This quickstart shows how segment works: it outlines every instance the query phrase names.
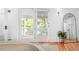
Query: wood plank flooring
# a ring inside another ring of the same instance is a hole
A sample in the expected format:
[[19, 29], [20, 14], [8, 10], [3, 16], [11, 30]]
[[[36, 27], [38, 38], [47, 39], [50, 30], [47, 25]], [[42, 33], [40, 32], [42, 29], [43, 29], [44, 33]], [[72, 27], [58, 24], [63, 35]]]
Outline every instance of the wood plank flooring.
[[[32, 44], [41, 45], [42, 45], [55, 46], [55, 44], [58, 48], [58, 51], [79, 51], [79, 42], [68, 42], [64, 43], [54, 42], [31, 42]], [[8, 47], [12, 48], [17, 47], [15, 48], [21, 48], [19, 49], [24, 48], [28, 45], [24, 44], [3, 44], [1, 42], [0, 47], [6, 48], [5, 47], [8, 49]], [[16, 46], [18, 45], [18, 47]]]
[[77, 42], [72, 42], [64, 43], [52, 42], [33, 42], [33, 44], [44, 44], [53, 45], [51, 46], [56, 45], [57, 45], [59, 50], [57, 51], [79, 51], [79, 43]]

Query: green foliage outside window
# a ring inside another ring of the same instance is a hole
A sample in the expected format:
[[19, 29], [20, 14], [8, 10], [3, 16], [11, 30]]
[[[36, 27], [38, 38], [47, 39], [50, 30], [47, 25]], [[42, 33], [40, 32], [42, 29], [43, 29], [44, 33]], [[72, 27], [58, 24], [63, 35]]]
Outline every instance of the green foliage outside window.
[[44, 35], [47, 35], [47, 27], [46, 29], [47, 25], [47, 19], [43, 18], [39, 18], [37, 22], [39, 29], [38, 27], [37, 35], [42, 35], [40, 36]]
[[[22, 28], [23, 35], [26, 35], [24, 36], [28, 35], [32, 35], [33, 33], [33, 27], [32, 29], [33, 25], [33, 19], [31, 18], [23, 18], [21, 22], [21, 23], [23, 30]], [[37, 27], [38, 25], [37, 31], [37, 35], [42, 36], [46, 36], [47, 34], [47, 19], [43, 18], [39, 18], [38, 20], [37, 18]]]
[[28, 34], [32, 34], [33, 32], [32, 25], [33, 27], [33, 19], [31, 18], [24, 18], [22, 21], [22, 25], [24, 29], [23, 28], [23, 32], [26, 34], [24, 35]]

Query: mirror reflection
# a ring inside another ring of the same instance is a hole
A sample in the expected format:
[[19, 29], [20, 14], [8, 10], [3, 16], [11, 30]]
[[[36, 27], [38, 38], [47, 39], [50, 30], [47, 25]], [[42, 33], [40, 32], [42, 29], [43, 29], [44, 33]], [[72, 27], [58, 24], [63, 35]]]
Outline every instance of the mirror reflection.
[[76, 35], [77, 37], [76, 32], [76, 20], [75, 16], [71, 13], [66, 13], [68, 14], [65, 14], [63, 19], [64, 21], [64, 26], [65, 38], [64, 40], [68, 42], [75, 42], [76, 40]]

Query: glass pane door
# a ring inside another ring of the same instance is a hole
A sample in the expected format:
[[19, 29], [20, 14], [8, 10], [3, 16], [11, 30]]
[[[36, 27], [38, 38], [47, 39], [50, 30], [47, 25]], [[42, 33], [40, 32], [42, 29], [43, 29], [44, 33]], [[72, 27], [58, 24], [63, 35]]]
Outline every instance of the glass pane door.
[[31, 18], [22, 18], [21, 23], [22, 32], [22, 36], [25, 37], [32, 38], [33, 36], [33, 27], [32, 29], [33, 25], [33, 19]]
[[36, 24], [37, 22], [36, 29], [37, 27], [36, 33], [36, 37], [34, 38], [38, 38], [36, 40], [40, 41], [38, 40], [43, 41], [47, 41], [48, 35], [48, 11], [37, 11], [37, 15]]
[[37, 34], [36, 32], [37, 36], [47, 36], [47, 19], [43, 18], [38, 18], [37, 21]]

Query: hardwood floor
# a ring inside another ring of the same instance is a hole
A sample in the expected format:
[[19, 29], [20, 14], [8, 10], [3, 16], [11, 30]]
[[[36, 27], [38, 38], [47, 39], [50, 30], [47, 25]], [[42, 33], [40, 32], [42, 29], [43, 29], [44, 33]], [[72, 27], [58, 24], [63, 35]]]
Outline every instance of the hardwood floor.
[[64, 43], [69, 43], [74, 42], [72, 43], [76, 42], [76, 39], [64, 39]]
[[33, 42], [33, 44], [44, 44], [53, 45], [51, 46], [56, 45], [57, 45], [60, 52], [61, 51], [79, 51], [79, 43], [77, 42], [72, 42], [64, 43], [52, 42]]
[[57, 45], [59, 49], [59, 51], [65, 51], [65, 48], [64, 43], [61, 43], [57, 44]]
[[[56, 48], [57, 47], [58, 49], [56, 51], [79, 51], [79, 42], [66, 42], [66, 43], [59, 43], [59, 42], [31, 42], [32, 44], [36, 44], [36, 45], [46, 45], [47, 47], [46, 48], [49, 46], [50, 47], [52, 46], [53, 49], [55, 47]], [[15, 48], [19, 48], [19, 50], [28, 46], [27, 45], [23, 43], [22, 44], [3, 44], [2, 43], [0, 44], [0, 50], [1, 48], [6, 48], [9, 49], [10, 47], [11, 49], [14, 48], [15, 49]], [[48, 48], [50, 50], [50, 48]], [[46, 51], [48, 51], [47, 49]], [[55, 46], [56, 46], [56, 47]], [[52, 51], [52, 50], [51, 50]]]
[[66, 43], [68, 44], [64, 44], [66, 52], [67, 51], [79, 51], [79, 43]]

